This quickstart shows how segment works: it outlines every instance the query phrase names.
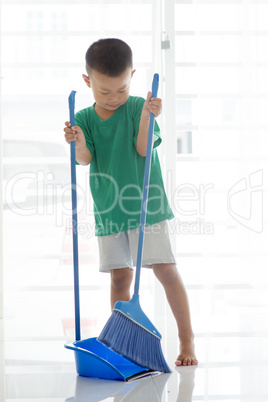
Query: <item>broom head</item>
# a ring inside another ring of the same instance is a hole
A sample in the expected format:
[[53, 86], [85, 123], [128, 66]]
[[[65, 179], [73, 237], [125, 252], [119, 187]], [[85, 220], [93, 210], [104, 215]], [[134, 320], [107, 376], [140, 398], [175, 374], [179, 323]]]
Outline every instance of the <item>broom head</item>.
[[129, 302], [117, 301], [114, 307], [113, 312], [102, 331], [97, 340], [134, 363], [153, 370], [163, 372], [170, 373], [171, 371], [164, 358], [160, 342], [161, 340], [161, 335], [141, 309], [139, 301], [139, 295], [135, 294]]

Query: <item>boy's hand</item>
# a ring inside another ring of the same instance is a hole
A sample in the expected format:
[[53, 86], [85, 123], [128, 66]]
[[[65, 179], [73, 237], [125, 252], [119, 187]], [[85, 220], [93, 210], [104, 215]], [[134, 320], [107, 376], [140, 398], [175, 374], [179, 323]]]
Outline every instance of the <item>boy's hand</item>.
[[152, 98], [152, 94], [150, 90], [147, 95], [147, 97], [143, 107], [142, 113], [144, 114], [148, 114], [149, 117], [150, 113], [151, 112], [157, 117], [161, 114], [162, 108], [162, 100], [159, 98]]
[[76, 161], [81, 165], [86, 165], [90, 164], [92, 159], [92, 155], [90, 151], [87, 147], [84, 134], [83, 132], [79, 126], [73, 126], [72, 128], [70, 122], [66, 121], [65, 124], [64, 133], [65, 131], [65, 139], [67, 143], [72, 143], [70, 142], [75, 141], [75, 146], [77, 151], [76, 154]]
[[65, 135], [65, 139], [68, 144], [69, 144], [73, 141], [76, 141], [76, 147], [77, 149], [87, 145], [86, 144], [84, 134], [80, 127], [76, 126], [71, 127], [71, 123], [67, 121], [65, 124], [66, 127], [64, 129]]

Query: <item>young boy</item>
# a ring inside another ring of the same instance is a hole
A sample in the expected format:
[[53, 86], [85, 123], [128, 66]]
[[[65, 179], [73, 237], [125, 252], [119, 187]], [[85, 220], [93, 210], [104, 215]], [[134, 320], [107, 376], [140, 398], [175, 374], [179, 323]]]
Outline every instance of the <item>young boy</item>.
[[[132, 51], [126, 43], [118, 39], [101, 39], [90, 46], [86, 54], [86, 65], [87, 75], [82, 75], [86, 85], [92, 89], [95, 102], [92, 106], [77, 113], [75, 117], [75, 126], [71, 128], [69, 122], [65, 122], [65, 138], [67, 142], [76, 141], [76, 160], [81, 165], [90, 165], [90, 186], [94, 204], [95, 225], [99, 248], [100, 271], [111, 273], [111, 308], [119, 300], [130, 301], [130, 292], [137, 249], [145, 160], [150, 111], [157, 117], [161, 114], [162, 103], [160, 98], [152, 98], [152, 93], [148, 92], [146, 99], [129, 96], [131, 79], [134, 73], [132, 61]], [[194, 337], [191, 325], [187, 294], [176, 266], [176, 262], [171, 249], [166, 220], [174, 218], [165, 193], [156, 147], [161, 143], [160, 130], [155, 122], [150, 180], [142, 264], [153, 269], [154, 273], [163, 285], [168, 301], [177, 323], [180, 343], [180, 353], [175, 362], [176, 366], [197, 365], [194, 349]]]

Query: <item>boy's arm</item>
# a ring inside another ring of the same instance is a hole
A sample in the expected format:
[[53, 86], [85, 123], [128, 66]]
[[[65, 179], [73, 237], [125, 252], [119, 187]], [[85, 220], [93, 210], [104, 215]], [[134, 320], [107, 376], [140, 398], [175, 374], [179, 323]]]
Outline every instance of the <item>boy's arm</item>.
[[152, 94], [149, 90], [147, 97], [142, 110], [140, 121], [139, 129], [136, 146], [137, 151], [140, 155], [144, 157], [146, 156], [147, 144], [150, 115], [151, 111], [157, 118], [160, 114], [162, 109], [162, 100], [159, 98], [151, 98]]
[[88, 165], [91, 163], [92, 159], [92, 155], [90, 151], [89, 150], [85, 144], [85, 147], [77, 149], [76, 147], [76, 161], [81, 165]]
[[67, 143], [74, 141], [76, 142], [76, 161], [81, 165], [89, 165], [92, 159], [92, 155], [90, 151], [87, 147], [84, 134], [80, 127], [76, 126], [71, 127], [71, 123], [69, 122], [65, 122], [65, 126], [64, 130], [65, 134], [65, 139]]

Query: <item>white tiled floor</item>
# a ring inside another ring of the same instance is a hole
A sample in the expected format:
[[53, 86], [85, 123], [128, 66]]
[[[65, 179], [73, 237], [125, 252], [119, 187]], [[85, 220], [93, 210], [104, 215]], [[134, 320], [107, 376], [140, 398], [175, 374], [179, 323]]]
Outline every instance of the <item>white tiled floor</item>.
[[[245, 348], [248, 352], [245, 359], [214, 363], [201, 361], [198, 367], [174, 368], [172, 375], [164, 374], [128, 383], [81, 377], [76, 375], [74, 362], [38, 361], [38, 349], [41, 355], [45, 349], [54, 348], [54, 352], [58, 350], [59, 360], [61, 355], [60, 342], [40, 342], [33, 345], [27, 341], [20, 343], [25, 352], [33, 349], [36, 353], [36, 361], [24, 359], [19, 361], [5, 360], [5, 367], [1, 367], [1, 401], [33, 402], [88, 401], [127, 401], [148, 402], [152, 401], [189, 402], [193, 400], [212, 401], [268, 401], [268, 386], [267, 382], [268, 374], [267, 360], [262, 359], [260, 355], [256, 353], [258, 349], [267, 350], [267, 341], [263, 338], [237, 338], [235, 342], [241, 350]], [[222, 338], [218, 343], [219, 348], [228, 349], [228, 339]], [[0, 345], [4, 350], [10, 346], [16, 347], [16, 341], [12, 346], [7, 343]], [[205, 338], [203, 342], [209, 344], [209, 339]]]
[[[162, 346], [173, 372], [169, 375], [165, 374], [154, 376], [128, 383], [81, 377], [77, 376], [73, 353], [64, 348], [65, 340], [71, 340], [71, 333], [64, 338], [58, 336], [59, 320], [53, 319], [40, 322], [37, 315], [25, 314], [24, 327], [22, 327], [23, 317], [18, 317], [7, 310], [5, 319], [1, 323], [1, 334], [0, 353], [1, 357], [0, 378], [0, 401], [13, 402], [66, 402], [77, 401], [82, 402], [105, 401], [152, 402], [156, 401], [175, 402], [205, 401], [216, 402], [268, 401], [268, 322], [267, 317], [268, 309], [267, 298], [261, 297], [260, 288], [253, 288], [242, 295], [237, 291], [233, 293], [232, 304], [233, 311], [228, 311], [228, 303], [223, 303], [217, 314], [213, 313], [197, 317], [193, 311], [193, 319], [196, 329], [196, 344], [197, 354], [200, 362], [198, 367], [175, 368], [173, 364], [177, 349], [177, 341], [173, 336], [163, 337]], [[215, 301], [221, 299], [221, 289], [213, 289]], [[39, 334], [35, 331], [40, 323]]]
[[[46, 232], [43, 226], [35, 225], [33, 232], [37, 238], [39, 229], [39, 242], [31, 244], [30, 252], [21, 246], [15, 255], [13, 243], [9, 242], [5, 250], [6, 257], [5, 272], [5, 311], [4, 320], [0, 321], [0, 402], [91, 402], [95, 401], [174, 402], [206, 401], [237, 402], [247, 401], [258, 402], [268, 401], [268, 299], [267, 254], [241, 252], [236, 254], [215, 252], [203, 255], [179, 255], [179, 268], [188, 291], [196, 340], [196, 350], [200, 365], [196, 368], [186, 367], [178, 369], [173, 366], [178, 350], [175, 322], [170, 312], [163, 304], [164, 297], [163, 290], [154, 280], [149, 270], [142, 271], [141, 306], [163, 336], [162, 347], [168, 363], [173, 370], [171, 375], [154, 376], [128, 383], [81, 377], [77, 376], [73, 352], [65, 349], [63, 344], [74, 341], [73, 320], [73, 280], [71, 250], [68, 238], [63, 241], [60, 235], [58, 243], [51, 235], [51, 228]], [[80, 295], [82, 339], [98, 336], [109, 315], [109, 275], [101, 275], [92, 257], [96, 246], [93, 239], [90, 251], [84, 254], [81, 242], [80, 279], [81, 290]], [[24, 222], [18, 227], [17, 219], [13, 224], [10, 220], [5, 233], [12, 240], [15, 234], [22, 236], [18, 229], [26, 227]], [[44, 232], [52, 255], [42, 255]], [[59, 259], [59, 249], [62, 243], [66, 246]]]

